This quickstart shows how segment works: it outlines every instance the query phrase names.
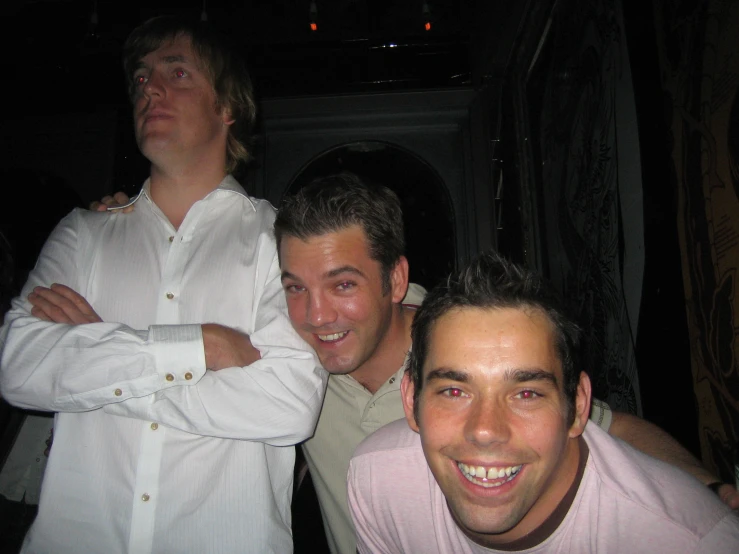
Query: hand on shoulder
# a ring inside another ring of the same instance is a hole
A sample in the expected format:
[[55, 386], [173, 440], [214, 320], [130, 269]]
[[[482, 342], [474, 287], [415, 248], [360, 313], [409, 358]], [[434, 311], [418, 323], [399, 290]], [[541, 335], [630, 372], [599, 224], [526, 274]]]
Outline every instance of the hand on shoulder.
[[131, 213], [134, 209], [134, 204], [130, 202], [130, 198], [124, 192], [120, 191], [111, 196], [105, 196], [99, 201], [95, 201], [90, 204], [89, 210], [102, 212], [109, 211], [120, 211], [123, 213]]

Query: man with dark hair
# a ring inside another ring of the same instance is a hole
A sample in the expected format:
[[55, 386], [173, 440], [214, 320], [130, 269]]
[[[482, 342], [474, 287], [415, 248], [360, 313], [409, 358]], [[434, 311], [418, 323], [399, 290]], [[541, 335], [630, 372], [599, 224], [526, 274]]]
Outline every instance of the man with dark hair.
[[26, 538], [23, 551], [44, 553], [249, 552], [291, 552], [290, 506], [295, 444], [312, 435], [327, 379], [312, 351], [291, 327], [287, 314], [272, 227], [276, 212], [266, 201], [250, 198], [229, 173], [249, 155], [247, 137], [254, 120], [254, 101], [244, 64], [205, 25], [162, 16], [146, 22], [132, 33], [123, 49], [138, 146], [151, 163], [150, 176], [136, 200], [136, 210], [129, 215], [74, 211], [53, 231], [0, 333], [0, 387], [4, 398], [19, 407], [55, 411], [54, 440], [43, 485], [38, 516]]
[[[404, 255], [405, 245], [402, 213], [398, 197], [387, 188], [368, 186], [354, 174], [344, 173], [318, 179], [285, 200], [278, 211], [275, 227], [284, 289], [291, 321], [296, 330], [316, 351], [324, 367], [331, 375], [315, 435], [302, 446], [318, 496], [329, 546], [332, 552], [355, 553], [356, 543], [346, 501], [346, 474], [350, 456], [361, 440], [385, 424], [403, 416], [399, 395], [399, 382], [405, 357], [410, 345], [410, 327], [415, 307], [401, 304], [408, 288], [408, 263]], [[410, 295], [405, 304], [419, 304], [422, 297]]]
[[[364, 438], [387, 423], [403, 418], [400, 388], [405, 358], [411, 346], [410, 326], [422, 297], [416, 284], [404, 299], [408, 282], [408, 263], [405, 257], [402, 213], [398, 197], [386, 187], [368, 185], [354, 174], [343, 173], [317, 179], [293, 196], [286, 198], [278, 211], [275, 227], [284, 286], [291, 320], [295, 328], [316, 351], [324, 367], [331, 373], [324, 403], [314, 437], [304, 443], [304, 451], [320, 504], [329, 546], [333, 553], [350, 554], [356, 551], [356, 541], [347, 503], [345, 478], [353, 450]], [[664, 432], [638, 418], [619, 413], [613, 414], [607, 405], [596, 401], [590, 416], [595, 423], [620, 438], [647, 437], [638, 446], [673, 463], [679, 463], [700, 477], [710, 479], [710, 475]]]
[[388, 188], [367, 185], [353, 173], [341, 173], [317, 179], [292, 197], [287, 197], [279, 209], [275, 224], [275, 235], [279, 252], [283, 283], [292, 324], [318, 354], [324, 367], [334, 375], [350, 374], [368, 390], [376, 390], [398, 370], [410, 345], [408, 334], [414, 311], [400, 305], [408, 287], [408, 262], [404, 255], [405, 245], [402, 212], [398, 197]]
[[401, 387], [406, 420], [389, 424], [362, 443], [351, 460], [348, 480], [350, 509], [357, 531], [359, 553], [470, 553], [523, 551], [534, 553], [618, 553], [629, 552], [730, 554], [739, 549], [739, 519], [709, 490], [687, 474], [617, 441], [587, 420], [590, 407], [590, 381], [580, 365], [580, 330], [564, 311], [552, 289], [535, 274], [491, 254], [484, 254], [429, 294], [417, 314], [412, 327], [413, 349]]
[[405, 255], [405, 241], [402, 209], [397, 195], [386, 187], [367, 185], [356, 175], [348, 171], [316, 179], [296, 194], [285, 198], [279, 210], [275, 225], [275, 233], [278, 249], [285, 235], [307, 241], [311, 238], [355, 226], [361, 227], [367, 240], [368, 251], [371, 258], [380, 263], [383, 293], [387, 294], [390, 290], [390, 272]]

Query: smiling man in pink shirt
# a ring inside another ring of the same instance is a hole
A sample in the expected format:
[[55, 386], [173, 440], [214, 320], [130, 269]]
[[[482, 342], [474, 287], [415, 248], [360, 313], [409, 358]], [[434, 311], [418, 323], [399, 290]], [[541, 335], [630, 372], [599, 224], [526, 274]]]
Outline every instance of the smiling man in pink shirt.
[[350, 507], [361, 553], [470, 553], [523, 551], [535, 553], [733, 553], [739, 551], [739, 519], [715, 495], [688, 474], [649, 457], [587, 423], [591, 397], [589, 376], [579, 366], [580, 329], [565, 313], [555, 295], [539, 277], [492, 254], [483, 255], [446, 284], [431, 292], [414, 318], [412, 334], [413, 348], [401, 388], [406, 420], [392, 423], [365, 440], [352, 457], [348, 479]]

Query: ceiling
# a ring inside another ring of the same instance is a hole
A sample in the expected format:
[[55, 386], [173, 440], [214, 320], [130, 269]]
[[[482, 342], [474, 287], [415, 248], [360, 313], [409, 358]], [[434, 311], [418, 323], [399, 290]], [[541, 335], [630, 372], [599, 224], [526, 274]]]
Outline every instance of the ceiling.
[[[119, 48], [132, 28], [149, 17], [164, 13], [175, 13], [198, 18], [205, 8], [208, 21], [231, 38], [244, 51], [260, 97], [454, 87], [471, 84], [470, 40], [478, 11], [475, 0], [428, 0], [431, 30], [424, 29], [423, 0], [316, 0], [318, 31], [310, 31], [310, 0], [180, 0], [174, 10], [171, 1], [151, 0], [6, 0], [4, 22], [10, 31], [1, 37], [5, 53], [3, 71], [19, 84], [15, 105], [39, 114], [98, 109], [102, 105], [125, 103]], [[481, 0], [483, 6], [498, 3]]]

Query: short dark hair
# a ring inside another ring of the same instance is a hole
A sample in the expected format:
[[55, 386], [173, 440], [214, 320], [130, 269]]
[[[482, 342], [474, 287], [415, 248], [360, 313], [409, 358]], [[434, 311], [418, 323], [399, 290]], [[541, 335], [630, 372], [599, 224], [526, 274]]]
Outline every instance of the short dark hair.
[[390, 273], [405, 251], [405, 242], [402, 212], [399, 197], [387, 187], [369, 184], [353, 173], [343, 172], [317, 178], [293, 195], [285, 198], [278, 211], [274, 227], [278, 251], [285, 234], [304, 240], [312, 237], [339, 231], [354, 225], [359, 225], [367, 237], [370, 257], [381, 264], [384, 295], [390, 292]]
[[581, 329], [565, 308], [562, 299], [550, 284], [535, 272], [510, 262], [494, 252], [487, 252], [480, 255], [457, 273], [428, 293], [422, 305], [417, 311], [412, 326], [412, 347], [406, 371], [414, 384], [414, 415], [418, 418], [418, 401], [423, 382], [423, 366], [428, 355], [430, 334], [436, 321], [452, 310], [468, 308], [496, 309], [511, 308], [538, 310], [548, 318], [554, 330], [555, 346], [562, 366], [563, 378], [563, 387], [568, 409], [568, 420], [572, 422], [577, 388], [581, 371]]
[[229, 126], [227, 149], [227, 172], [233, 172], [239, 163], [249, 161], [251, 154], [249, 147], [252, 132], [256, 119], [256, 103], [248, 71], [243, 60], [207, 22], [194, 21], [174, 16], [158, 16], [148, 20], [132, 31], [123, 47], [123, 63], [129, 96], [132, 100], [136, 91], [133, 77], [139, 63], [144, 56], [181, 36], [189, 38], [194, 51], [203, 65], [217, 98], [217, 108], [228, 109], [234, 122]]

